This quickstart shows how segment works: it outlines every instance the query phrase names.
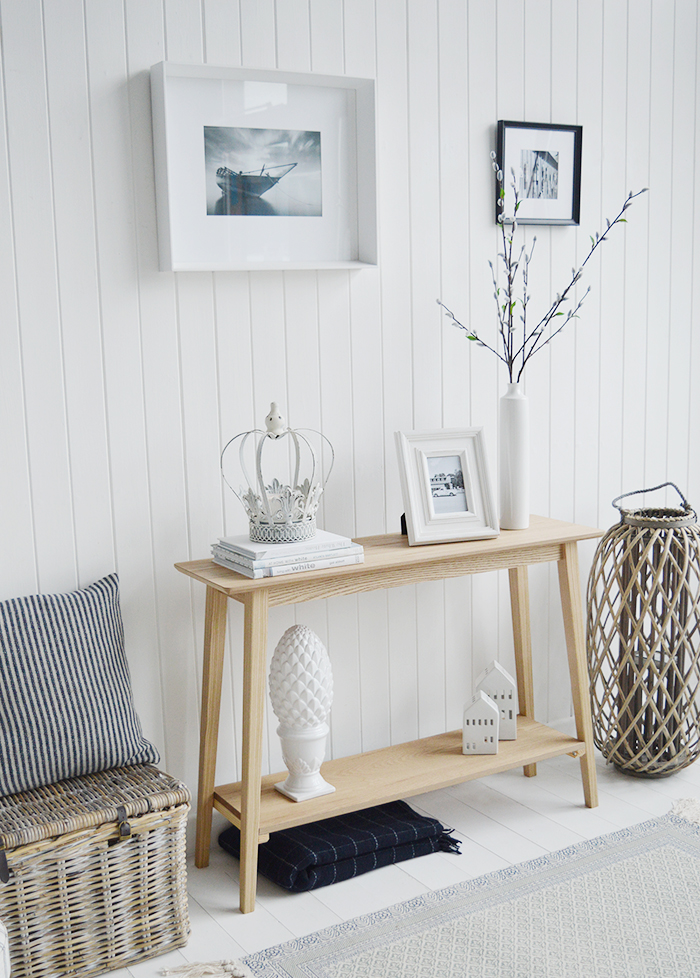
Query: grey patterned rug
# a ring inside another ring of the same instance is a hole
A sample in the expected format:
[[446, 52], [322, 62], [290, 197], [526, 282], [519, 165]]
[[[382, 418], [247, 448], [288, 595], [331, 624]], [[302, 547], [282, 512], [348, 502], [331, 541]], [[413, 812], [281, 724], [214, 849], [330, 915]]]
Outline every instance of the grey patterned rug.
[[512, 867], [363, 916], [244, 958], [242, 972], [258, 978], [597, 978], [700, 978], [700, 801], [677, 802], [671, 814]]

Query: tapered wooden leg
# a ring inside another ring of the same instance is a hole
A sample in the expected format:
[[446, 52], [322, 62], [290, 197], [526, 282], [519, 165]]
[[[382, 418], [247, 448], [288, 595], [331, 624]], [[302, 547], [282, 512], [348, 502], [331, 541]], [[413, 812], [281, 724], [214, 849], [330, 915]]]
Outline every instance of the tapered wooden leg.
[[586, 744], [586, 753], [580, 759], [585, 802], [590, 808], [598, 806], [597, 780], [595, 766], [593, 732], [590, 705], [588, 673], [586, 659], [584, 622], [581, 596], [577, 545], [575, 541], [562, 545], [562, 559], [558, 561], [559, 580], [567, 648], [577, 737]]
[[243, 693], [242, 770], [240, 873], [240, 908], [243, 913], [253, 912], [255, 905], [259, 834], [262, 755], [267, 655], [268, 594], [264, 588], [247, 596], [245, 606]]
[[195, 865], [201, 869], [209, 865], [213, 802], [218, 735], [228, 595], [208, 586], [206, 597], [202, 699], [200, 729], [199, 784], [198, 793]]
[[[533, 681], [528, 576], [528, 566], [520, 566], [509, 569], [511, 608], [514, 642], [519, 713], [534, 720], [534, 690]], [[530, 764], [522, 768], [526, 777], [536, 776], [536, 764]]]

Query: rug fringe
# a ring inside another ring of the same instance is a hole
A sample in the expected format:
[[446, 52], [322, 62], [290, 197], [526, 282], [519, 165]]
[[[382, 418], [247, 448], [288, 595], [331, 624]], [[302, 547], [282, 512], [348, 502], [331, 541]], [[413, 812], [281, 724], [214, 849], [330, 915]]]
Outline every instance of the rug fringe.
[[692, 798], [678, 799], [671, 810], [671, 814], [685, 819], [695, 824], [700, 825], [700, 800]]
[[213, 978], [252, 978], [251, 972], [237, 960], [221, 960], [207, 963], [194, 963], [182, 965], [171, 969], [166, 968], [161, 970], [161, 974], [165, 976], [173, 975], [179, 978]]

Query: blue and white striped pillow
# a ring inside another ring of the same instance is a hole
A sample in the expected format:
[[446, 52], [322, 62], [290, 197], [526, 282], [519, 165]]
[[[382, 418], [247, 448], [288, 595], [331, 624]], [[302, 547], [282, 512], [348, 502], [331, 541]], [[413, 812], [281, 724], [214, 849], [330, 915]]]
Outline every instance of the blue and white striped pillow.
[[133, 706], [128, 664], [125, 656], [117, 574], [113, 574], [83, 589], [68, 593], [17, 598], [0, 602], [0, 795], [11, 794], [77, 776], [121, 766], [159, 761], [158, 750], [144, 738]]

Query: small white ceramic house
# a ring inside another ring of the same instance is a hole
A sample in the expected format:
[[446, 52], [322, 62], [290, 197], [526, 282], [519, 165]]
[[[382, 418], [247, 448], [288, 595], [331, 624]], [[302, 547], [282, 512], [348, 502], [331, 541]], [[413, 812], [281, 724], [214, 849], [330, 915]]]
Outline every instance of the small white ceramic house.
[[482, 691], [478, 691], [465, 707], [463, 715], [463, 754], [490, 754], [498, 752], [499, 727], [499, 710], [495, 702]]
[[513, 678], [498, 662], [494, 661], [480, 675], [477, 680], [476, 690], [485, 692], [496, 704], [500, 711], [499, 739], [510, 740], [517, 739], [517, 684]]

